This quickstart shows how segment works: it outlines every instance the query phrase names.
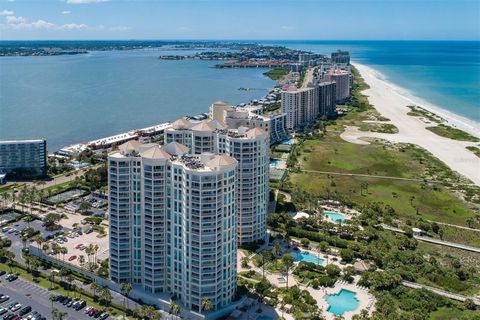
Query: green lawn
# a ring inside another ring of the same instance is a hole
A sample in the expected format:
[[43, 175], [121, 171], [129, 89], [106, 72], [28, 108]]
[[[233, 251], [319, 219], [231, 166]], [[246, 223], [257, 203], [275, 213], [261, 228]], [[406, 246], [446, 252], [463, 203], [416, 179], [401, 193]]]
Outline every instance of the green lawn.
[[427, 127], [427, 129], [431, 131], [440, 136], [448, 138], [455, 140], [465, 141], [480, 142], [480, 139], [469, 134], [463, 131], [446, 125], [440, 124], [440, 125], [432, 127]]
[[441, 308], [434, 312], [430, 314], [430, 320], [474, 320], [479, 319], [478, 312], [479, 311], [466, 310], [462, 310], [455, 308], [456, 309], [451, 308], [447, 308], [443, 307], [445, 308]]

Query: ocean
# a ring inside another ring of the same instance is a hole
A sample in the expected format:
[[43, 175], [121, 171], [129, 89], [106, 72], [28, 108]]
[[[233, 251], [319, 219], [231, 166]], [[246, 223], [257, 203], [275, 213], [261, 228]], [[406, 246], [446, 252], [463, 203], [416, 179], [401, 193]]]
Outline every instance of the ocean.
[[352, 61], [367, 65], [383, 74], [386, 80], [407, 90], [413, 95], [433, 105], [476, 122], [480, 122], [480, 41], [267, 41], [263, 42], [299, 49], [307, 50], [317, 53], [327, 54], [340, 49], [349, 51]]
[[[48, 141], [49, 153], [67, 145], [103, 137], [176, 119], [185, 115], [194, 115], [206, 112], [213, 101], [222, 100], [235, 104], [261, 98], [275, 83], [264, 76], [265, 69], [216, 69], [211, 67], [217, 62], [192, 60], [169, 61], [157, 59], [160, 54], [174, 54], [156, 49], [143, 50], [94, 52], [83, 55], [35, 57], [0, 57], [0, 139], [45, 137]], [[372, 41], [262, 41], [270, 43], [327, 54], [338, 49], [350, 51], [352, 60], [369, 66], [379, 71], [390, 81], [408, 90], [414, 95], [442, 108], [480, 123], [480, 42]], [[250, 91], [240, 91], [239, 87], [254, 88]]]

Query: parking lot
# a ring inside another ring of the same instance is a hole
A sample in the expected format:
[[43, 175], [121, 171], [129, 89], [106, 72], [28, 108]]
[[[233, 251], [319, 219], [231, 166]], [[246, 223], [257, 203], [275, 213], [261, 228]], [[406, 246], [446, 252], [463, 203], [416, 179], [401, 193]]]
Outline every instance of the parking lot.
[[[5, 281], [4, 276], [2, 276], [0, 286], [0, 294], [8, 295], [10, 299], [0, 304], [0, 308], [7, 306], [14, 302], [19, 302], [22, 306], [31, 306], [32, 310], [30, 313], [34, 311], [38, 312], [48, 319], [52, 319], [52, 303], [49, 299], [49, 296], [53, 293], [35, 284], [24, 280], [20, 278], [12, 282]], [[54, 301], [53, 307], [58, 309], [62, 312], [68, 314], [63, 318], [66, 320], [77, 320], [92, 319], [84, 313], [83, 309], [79, 311], [74, 310]], [[1, 318], [8, 314], [9, 313], [4, 313]], [[18, 314], [18, 310], [14, 313]]]

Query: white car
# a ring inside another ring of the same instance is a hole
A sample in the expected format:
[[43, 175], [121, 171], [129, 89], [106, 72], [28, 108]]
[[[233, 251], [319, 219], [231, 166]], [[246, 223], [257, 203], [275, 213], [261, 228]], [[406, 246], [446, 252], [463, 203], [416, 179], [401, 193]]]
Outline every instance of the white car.
[[94, 308], [91, 306], [87, 306], [89, 307], [85, 308], [84, 313], [86, 314], [91, 310]]
[[8, 312], [8, 309], [4, 308], [0, 308], [0, 315], [2, 315]]
[[20, 303], [15, 304], [12, 308], [11, 306], [10, 311], [14, 312], [20, 309], [22, 306]]

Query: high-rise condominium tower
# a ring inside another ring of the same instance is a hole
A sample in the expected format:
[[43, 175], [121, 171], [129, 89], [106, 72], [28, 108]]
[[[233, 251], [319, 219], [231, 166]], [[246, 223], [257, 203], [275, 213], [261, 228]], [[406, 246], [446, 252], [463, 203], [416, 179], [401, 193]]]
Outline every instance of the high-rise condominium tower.
[[238, 163], [237, 170], [237, 200], [238, 244], [242, 245], [262, 240], [266, 238], [266, 223], [269, 188], [268, 182], [269, 156], [269, 135], [265, 130], [258, 128], [249, 129], [244, 127], [236, 129], [225, 129], [217, 120], [192, 121], [181, 119], [174, 122], [171, 128], [165, 130], [165, 143], [177, 142], [189, 147], [189, 152], [193, 154], [200, 154], [205, 151], [217, 154], [226, 154], [236, 159]]
[[189, 148], [177, 142], [170, 143], [162, 148], [155, 144], [142, 144], [136, 141], [130, 141], [120, 146], [117, 151], [108, 156], [109, 184], [110, 232], [110, 265], [111, 279], [118, 283], [131, 283], [149, 293], [168, 293], [188, 308], [200, 311], [202, 299], [209, 299], [216, 310], [230, 304], [236, 291], [237, 209], [237, 160], [225, 154], [202, 153], [194, 155], [188, 155]]

